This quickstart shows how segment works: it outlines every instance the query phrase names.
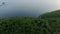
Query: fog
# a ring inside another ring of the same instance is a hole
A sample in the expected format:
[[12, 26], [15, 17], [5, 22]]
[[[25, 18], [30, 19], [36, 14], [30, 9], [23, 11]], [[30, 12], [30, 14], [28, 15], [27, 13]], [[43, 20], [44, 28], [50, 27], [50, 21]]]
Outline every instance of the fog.
[[[55, 0], [0, 0], [0, 17], [8, 17], [21, 16], [27, 16], [36, 17], [47, 12], [49, 12], [55, 10], [60, 9], [60, 7], [58, 3], [57, 2], [59, 1]], [[4, 5], [3, 3], [4, 1]]]

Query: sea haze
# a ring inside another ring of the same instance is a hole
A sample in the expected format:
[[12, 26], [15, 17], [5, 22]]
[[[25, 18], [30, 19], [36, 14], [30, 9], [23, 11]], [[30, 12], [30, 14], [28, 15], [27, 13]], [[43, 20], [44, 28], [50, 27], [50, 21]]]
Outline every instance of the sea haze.
[[42, 14], [48, 12], [55, 10], [60, 9], [59, 4], [57, 4], [57, 0], [0, 0], [0, 17], [11, 17], [20, 16], [24, 16], [37, 17]]

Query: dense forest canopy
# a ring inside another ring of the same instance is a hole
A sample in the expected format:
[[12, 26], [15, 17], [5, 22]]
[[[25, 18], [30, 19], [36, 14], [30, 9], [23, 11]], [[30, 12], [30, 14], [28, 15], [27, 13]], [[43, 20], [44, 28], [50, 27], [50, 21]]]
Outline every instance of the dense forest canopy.
[[58, 10], [53, 12], [47, 13], [42, 15], [37, 18], [29, 17], [17, 17], [5, 18], [0, 18], [0, 34], [60, 34], [60, 10]]

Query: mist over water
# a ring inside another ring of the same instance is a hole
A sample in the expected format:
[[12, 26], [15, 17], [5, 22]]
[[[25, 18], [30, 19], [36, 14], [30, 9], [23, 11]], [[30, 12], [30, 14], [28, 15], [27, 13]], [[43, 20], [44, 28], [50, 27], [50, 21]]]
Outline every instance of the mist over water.
[[[8, 17], [21, 16], [27, 16], [36, 17], [44, 13], [52, 11], [58, 9], [60, 9], [59, 4], [57, 4], [57, 0], [0, 0], [0, 5], [3, 5], [1, 6], [0, 7], [0, 17]], [[1, 4], [4, 2], [6, 4]]]

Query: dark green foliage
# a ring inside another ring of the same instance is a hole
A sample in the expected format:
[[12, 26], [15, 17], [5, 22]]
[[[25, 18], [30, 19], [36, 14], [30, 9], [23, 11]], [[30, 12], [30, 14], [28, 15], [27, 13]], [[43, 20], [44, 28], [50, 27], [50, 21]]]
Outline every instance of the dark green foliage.
[[44, 14], [38, 17], [41, 18], [39, 17], [44, 18], [60, 18], [60, 10], [56, 10], [56, 11], [49, 12]]
[[60, 20], [59, 19], [55, 20], [57, 19], [41, 19], [29, 17], [18, 17], [14, 18], [4, 18], [0, 19], [0, 34], [58, 34], [56, 33], [60, 34], [57, 32], [60, 32], [60, 28], [59, 30], [60, 26]]
[[0, 34], [60, 34], [60, 18], [58, 17], [59, 15], [59, 13], [58, 13], [60, 10], [57, 12], [51, 12], [51, 15], [50, 13], [42, 15], [42, 16], [38, 18], [26, 17], [17, 17], [5, 18], [1, 18], [0, 21]]

